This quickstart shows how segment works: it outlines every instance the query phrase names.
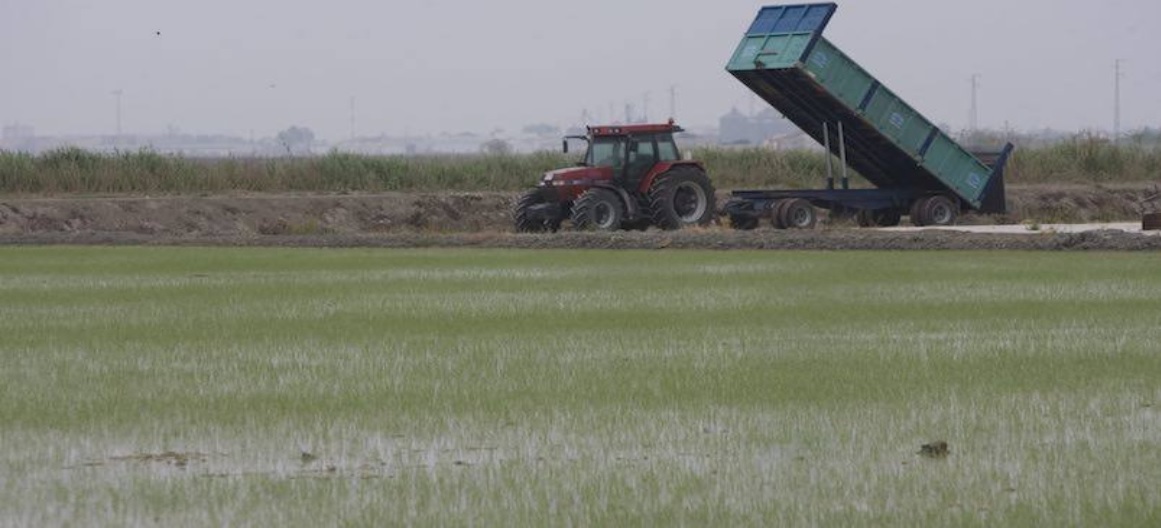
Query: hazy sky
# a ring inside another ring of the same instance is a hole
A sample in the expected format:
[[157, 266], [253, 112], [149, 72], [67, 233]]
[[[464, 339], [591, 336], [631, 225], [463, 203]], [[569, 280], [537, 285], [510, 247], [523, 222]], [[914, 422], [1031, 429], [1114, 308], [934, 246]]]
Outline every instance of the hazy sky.
[[[686, 125], [711, 124], [732, 107], [760, 109], [743, 86], [726, 73], [723, 67], [760, 6], [779, 2], [724, 0], [594, 0], [566, 2], [551, 0], [0, 0], [0, 123], [34, 125], [38, 134], [112, 133], [116, 126], [116, 90], [121, 90], [125, 133], [160, 133], [172, 124], [187, 132], [266, 136], [292, 125], [309, 126], [324, 140], [348, 137], [353, 96], [358, 135], [473, 131], [516, 130], [529, 123], [573, 124], [586, 108], [597, 121], [623, 115], [627, 101], [640, 109], [648, 92], [648, 114], [657, 121], [669, 117], [669, 87], [677, 86], [677, 118]], [[1123, 59], [1123, 129], [1161, 124], [1161, 0], [846, 0], [824, 35], [926, 116], [959, 129], [968, 123], [971, 74], [980, 74], [980, 126], [1017, 128], [1112, 129], [1114, 60]]]

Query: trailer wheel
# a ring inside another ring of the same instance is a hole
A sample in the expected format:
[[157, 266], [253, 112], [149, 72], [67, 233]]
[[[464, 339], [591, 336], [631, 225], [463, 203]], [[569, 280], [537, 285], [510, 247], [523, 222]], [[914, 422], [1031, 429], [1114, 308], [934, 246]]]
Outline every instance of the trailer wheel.
[[863, 210], [851, 208], [840, 204], [836, 204], [828, 211], [827, 218], [829, 224], [836, 224], [849, 221], [858, 221], [858, 214]]
[[730, 227], [735, 230], [751, 230], [758, 227], [760, 220], [760, 213], [756, 211], [753, 203], [748, 201], [735, 198], [731, 198], [724, 206], [722, 212], [727, 216]]
[[514, 227], [517, 232], [524, 232], [533, 233], [549, 231], [555, 231], [559, 229], [562, 219], [557, 219], [543, 220], [530, 218], [529, 213], [529, 209], [533, 206], [548, 202], [539, 189], [531, 189], [523, 194], [518, 200], [514, 212]]
[[810, 229], [814, 228], [817, 222], [817, 217], [815, 209], [809, 201], [799, 198], [787, 200], [784, 205], [780, 205], [780, 216], [783, 224], [786, 228], [797, 229]]
[[789, 204], [793, 199], [781, 199], [774, 202], [770, 208], [771, 213], [770, 217], [771, 225], [776, 229], [787, 229], [787, 225], [785, 221], [785, 206]]
[[571, 217], [574, 228], [580, 230], [614, 231], [621, 227], [624, 215], [624, 207], [619, 196], [611, 190], [600, 188], [593, 188], [584, 192], [573, 204]]
[[758, 227], [759, 223], [759, 219], [753, 216], [739, 215], [729, 215], [730, 226], [736, 230], [752, 230]]
[[922, 227], [926, 225], [924, 221], [924, 214], [923, 212], [926, 208], [928, 197], [922, 197], [914, 201], [909, 211], [909, 217], [912, 224], [917, 227]]
[[878, 227], [873, 217], [875, 211], [867, 209], [862, 209], [857, 212], [856, 219], [857, 225], [860, 227]]
[[857, 222], [860, 227], [888, 227], [899, 226], [901, 219], [901, 212], [895, 208], [874, 209], [876, 210], [864, 209], [860, 210], [857, 214]]
[[1142, 215], [1142, 230], [1145, 231], [1161, 230], [1161, 213], [1157, 213], [1146, 213]]
[[928, 197], [920, 215], [923, 221], [924, 225], [945, 226], [955, 225], [958, 214], [958, 209], [955, 203], [949, 197], [942, 195]]
[[694, 225], [707, 225], [712, 221], [714, 213], [714, 189], [709, 179], [703, 171], [693, 166], [686, 165], [676, 167], [658, 176], [653, 182], [648, 192], [648, 196], [653, 223], [662, 229], [671, 230]]

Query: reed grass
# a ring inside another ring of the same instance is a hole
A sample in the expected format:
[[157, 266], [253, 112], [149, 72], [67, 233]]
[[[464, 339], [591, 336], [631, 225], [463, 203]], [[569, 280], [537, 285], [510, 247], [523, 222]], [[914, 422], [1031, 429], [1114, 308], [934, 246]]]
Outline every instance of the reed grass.
[[1115, 145], [1097, 138], [1079, 136], [1071, 140], [1051, 145], [1018, 151], [1012, 160], [1009, 172], [1009, 181], [1016, 183], [1040, 184], [1049, 183], [1093, 183], [1098, 184], [1132, 182], [1161, 182], [1161, 148], [1130, 144], [1126, 145]]
[[[162, 154], [147, 150], [106, 154], [65, 147], [38, 155], [16, 152], [0, 152], [0, 194], [16, 195], [101, 194], [161, 194], [242, 192], [374, 192], [397, 191], [514, 191], [534, 185], [545, 171], [574, 165], [575, 156], [548, 152], [526, 154], [472, 155], [371, 156], [333, 151], [316, 157], [201, 159]], [[1161, 180], [1161, 149], [1137, 145], [1118, 145], [1080, 136], [1072, 141], [1018, 150], [1008, 167], [1007, 182], [1013, 184], [1087, 183], [1092, 184], [1131, 183]], [[748, 188], [808, 188], [821, 186], [827, 173], [824, 154], [808, 151], [774, 151], [756, 148], [737, 149], [695, 148], [694, 158], [703, 161], [717, 188], [724, 190]], [[855, 185], [866, 185], [852, 170]]]

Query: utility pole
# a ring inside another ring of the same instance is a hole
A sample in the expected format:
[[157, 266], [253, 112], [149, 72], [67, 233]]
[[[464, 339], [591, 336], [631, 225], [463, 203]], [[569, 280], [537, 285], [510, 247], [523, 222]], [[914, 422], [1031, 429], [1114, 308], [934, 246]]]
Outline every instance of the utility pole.
[[978, 127], [978, 91], [980, 74], [972, 74], [970, 78], [971, 90], [971, 98], [968, 129], [969, 129], [969, 134], [976, 134]]
[[648, 109], [650, 94], [647, 90], [642, 97], [642, 113], [641, 118], [643, 123], [647, 123], [649, 121], [648, 114]]
[[123, 92], [120, 88], [111, 93], [115, 96], [116, 128], [116, 135], [119, 139], [122, 134], [122, 98]]
[[669, 89], [670, 102], [669, 117], [672, 119], [676, 119], [676, 85], [671, 85]]
[[351, 96], [349, 101], [350, 113], [350, 139], [353, 141], [355, 138], [355, 97]]
[[1113, 143], [1118, 144], [1121, 133], [1121, 80], [1124, 74], [1121, 69], [1122, 59], [1117, 59], [1114, 63], [1114, 120]]

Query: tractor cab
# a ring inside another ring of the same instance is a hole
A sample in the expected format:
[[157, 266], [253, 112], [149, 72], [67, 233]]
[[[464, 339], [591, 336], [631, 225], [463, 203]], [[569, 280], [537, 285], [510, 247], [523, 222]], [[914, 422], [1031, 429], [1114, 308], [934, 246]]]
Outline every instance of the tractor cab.
[[612, 176], [628, 184], [639, 183], [659, 162], [672, 162], [681, 160], [680, 154], [673, 135], [684, 130], [671, 122], [663, 125], [638, 125], [589, 127], [587, 136], [568, 136], [563, 141], [563, 152], [569, 152], [569, 139], [584, 140], [587, 144], [584, 156], [576, 165], [584, 167], [611, 169]]

